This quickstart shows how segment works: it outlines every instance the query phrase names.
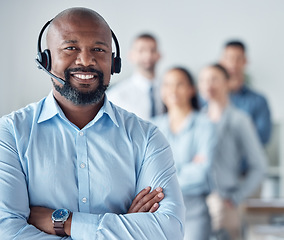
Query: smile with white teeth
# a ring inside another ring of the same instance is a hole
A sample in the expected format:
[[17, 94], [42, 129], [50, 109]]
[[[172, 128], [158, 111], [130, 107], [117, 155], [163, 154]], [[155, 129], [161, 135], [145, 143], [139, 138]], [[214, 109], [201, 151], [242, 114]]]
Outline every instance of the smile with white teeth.
[[74, 74], [75, 77], [85, 80], [94, 78], [94, 75], [88, 75], [78, 74]]

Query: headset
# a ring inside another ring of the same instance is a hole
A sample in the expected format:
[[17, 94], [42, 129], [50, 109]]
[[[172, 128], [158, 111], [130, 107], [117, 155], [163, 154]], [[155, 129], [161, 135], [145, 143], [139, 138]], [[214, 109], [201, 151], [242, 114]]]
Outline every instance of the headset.
[[[66, 81], [50, 72], [51, 70], [51, 56], [50, 51], [49, 49], [45, 49], [44, 51], [41, 50], [41, 46], [42, 36], [46, 28], [49, 26], [53, 19], [52, 19], [46, 23], [42, 28], [39, 35], [38, 39], [37, 50], [37, 56], [35, 60], [37, 65], [39, 69], [41, 69], [54, 78], [59, 82], [64, 85]], [[121, 68], [120, 47], [117, 39], [113, 31], [111, 29], [112, 38], [115, 44], [116, 50], [116, 57], [114, 51], [112, 54], [112, 59], [111, 74], [118, 73], [116, 74], [120, 73], [121, 69]]]

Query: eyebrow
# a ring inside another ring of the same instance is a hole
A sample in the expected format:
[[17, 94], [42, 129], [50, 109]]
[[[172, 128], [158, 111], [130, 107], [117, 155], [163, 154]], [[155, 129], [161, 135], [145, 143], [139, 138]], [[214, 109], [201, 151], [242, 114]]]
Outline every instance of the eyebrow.
[[103, 46], [109, 47], [109, 45], [107, 43], [98, 41], [95, 43], [99, 45], [105, 45]]
[[[68, 44], [70, 43], [75, 44], [79, 42], [76, 40], [66, 40], [62, 42], [64, 43], [62, 44]], [[95, 44], [102, 45], [107, 46], [105, 47], [109, 47], [109, 45], [107, 43], [99, 41], [95, 42]]]
[[78, 42], [77, 40], [67, 40], [63, 41], [63, 44], [68, 43], [74, 43], [74, 44]]

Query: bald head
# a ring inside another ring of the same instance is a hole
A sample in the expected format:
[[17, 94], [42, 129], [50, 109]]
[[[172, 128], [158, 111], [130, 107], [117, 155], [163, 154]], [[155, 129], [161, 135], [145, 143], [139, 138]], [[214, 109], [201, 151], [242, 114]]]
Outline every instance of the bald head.
[[78, 17], [82, 19], [86, 18], [90, 18], [99, 19], [107, 24], [103, 17], [95, 11], [91, 9], [79, 7], [74, 7], [76, 8], [70, 8], [63, 11], [58, 14], [54, 19], [55, 20], [62, 18], [67, 17], [71, 19], [73, 17]]
[[49, 43], [54, 34], [56, 34], [56, 31], [62, 31], [62, 29], [67, 29], [69, 25], [76, 26], [79, 28], [83, 29], [86, 25], [88, 26], [93, 25], [94, 28], [99, 28], [103, 29], [107, 32], [109, 32], [109, 37], [111, 40], [111, 31], [109, 26], [103, 17], [95, 11], [91, 9], [83, 8], [78, 8], [70, 8], [63, 11], [56, 16], [52, 21], [47, 32], [47, 44], [49, 49]]

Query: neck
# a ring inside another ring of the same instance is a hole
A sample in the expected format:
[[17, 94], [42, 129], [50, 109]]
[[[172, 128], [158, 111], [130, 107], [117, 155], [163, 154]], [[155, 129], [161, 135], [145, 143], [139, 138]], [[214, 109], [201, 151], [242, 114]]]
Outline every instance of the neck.
[[229, 101], [228, 97], [225, 97], [225, 98], [218, 100], [210, 100], [208, 104], [208, 115], [211, 121], [214, 122], [218, 122], [221, 118], [224, 110], [229, 103]]
[[140, 74], [144, 77], [152, 81], [155, 77], [155, 71], [153, 70], [148, 70], [140, 69], [138, 70], [139, 74]]
[[182, 128], [185, 120], [188, 115], [193, 112], [193, 110], [191, 106], [186, 106], [182, 107], [168, 108], [168, 114], [170, 123], [170, 127], [173, 133], [179, 132]]
[[244, 74], [237, 74], [232, 76], [231, 75], [229, 82], [230, 80], [231, 91], [235, 92], [236, 91], [240, 90], [244, 83], [245, 78]]
[[63, 97], [56, 91], [53, 92], [54, 96], [57, 102], [64, 113], [67, 119], [75, 125], [80, 129], [81, 129], [85, 126], [91, 121], [92, 121], [99, 111], [102, 106], [103, 106], [104, 98], [102, 98], [100, 102], [95, 104], [85, 105], [75, 105], [71, 102]]

